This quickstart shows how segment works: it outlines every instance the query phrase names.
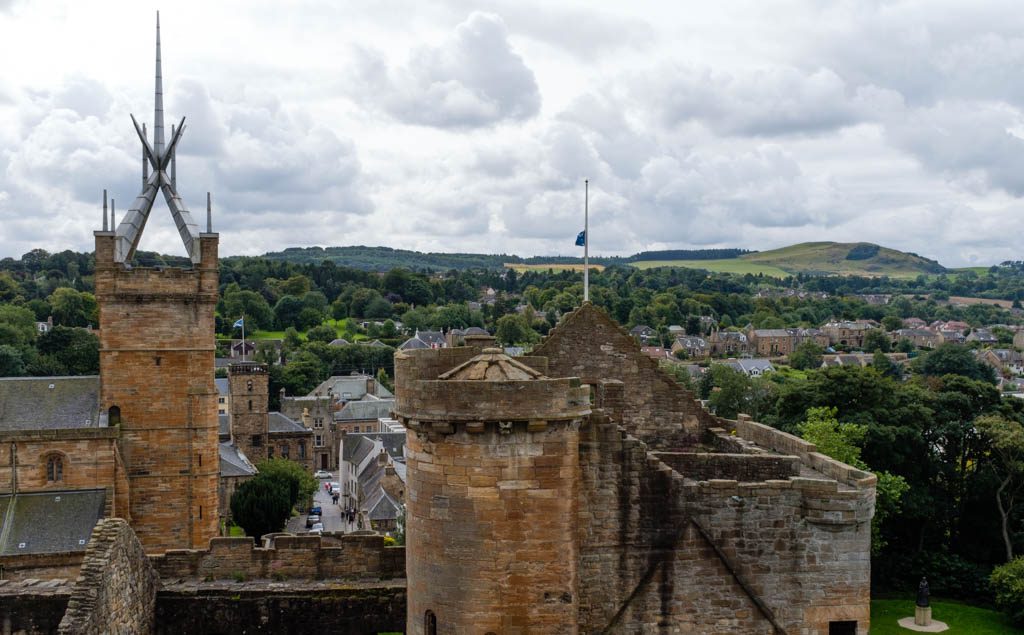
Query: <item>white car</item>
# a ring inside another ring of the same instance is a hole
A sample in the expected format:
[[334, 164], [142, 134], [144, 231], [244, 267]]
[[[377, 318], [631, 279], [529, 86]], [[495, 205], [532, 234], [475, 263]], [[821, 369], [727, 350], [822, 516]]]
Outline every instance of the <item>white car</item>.
[[325, 470], [318, 470], [314, 475], [315, 478], [320, 479], [330, 479], [334, 476], [329, 472]]
[[320, 534], [324, 531], [324, 527], [323, 523], [315, 523], [310, 530], [309, 533], [314, 534]]

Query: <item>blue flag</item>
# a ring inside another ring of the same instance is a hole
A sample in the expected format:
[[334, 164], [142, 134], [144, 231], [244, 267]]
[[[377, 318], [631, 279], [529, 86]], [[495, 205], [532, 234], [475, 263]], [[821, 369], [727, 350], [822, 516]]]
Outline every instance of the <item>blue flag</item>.
[[584, 246], [586, 243], [586, 231], [581, 231], [578, 235], [575, 242], [575, 246]]
[[233, 324], [233, 328], [239, 328], [244, 326], [244, 318], [240, 318]]

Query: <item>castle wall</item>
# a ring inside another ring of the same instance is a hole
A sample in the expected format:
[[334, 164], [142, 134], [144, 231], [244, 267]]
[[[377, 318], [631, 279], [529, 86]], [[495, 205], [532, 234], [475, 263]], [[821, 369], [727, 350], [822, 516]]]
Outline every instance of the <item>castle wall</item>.
[[[729, 633], [773, 633], [772, 619], [790, 633], [827, 633], [830, 620], [857, 620], [859, 633], [867, 634], [870, 615], [870, 522], [874, 500], [873, 477], [828, 459], [835, 473], [846, 471], [848, 481], [795, 476], [756, 482], [719, 479], [695, 480], [701, 474], [676, 471], [602, 414], [595, 414], [583, 429], [580, 444], [580, 631], [637, 633], [668, 627], [671, 632]], [[785, 446], [793, 440], [781, 434], [774, 445]], [[727, 458], [737, 462], [757, 455]], [[757, 478], [759, 473], [747, 471], [749, 477]], [[686, 462], [675, 465], [685, 471]]]
[[201, 262], [193, 269], [132, 268], [113, 262], [114, 232], [96, 232], [96, 264], [95, 283], [101, 323], [100, 346], [101, 406], [105, 412], [114, 407], [120, 408], [121, 448], [130, 487], [130, 516], [138, 537], [148, 551], [203, 545], [218, 531], [218, 478], [219, 474], [217, 392], [214, 382], [214, 312], [218, 288], [217, 235], [204, 233], [200, 238]]
[[25, 580], [0, 583], [0, 623], [4, 633], [26, 634], [31, 635], [56, 633], [67, 606], [71, 590], [68, 584], [57, 584], [53, 581], [41, 582], [37, 580]]
[[585, 384], [596, 385], [611, 378], [624, 384], [622, 409], [612, 414], [629, 432], [655, 447], [667, 448], [691, 445], [700, 441], [703, 429], [711, 422], [711, 415], [702, 409], [690, 393], [658, 368], [657, 362], [640, 353], [637, 342], [601, 309], [587, 303], [565, 317], [533, 351], [533, 355], [548, 357], [548, 377], [579, 377]]
[[269, 548], [255, 547], [251, 537], [214, 538], [206, 550], [170, 550], [163, 554], [151, 556], [152, 564], [164, 580], [186, 578], [217, 580], [241, 578], [245, 579], [308, 580], [342, 579], [347, 580], [404, 578], [405, 573], [405, 549], [401, 547], [385, 547], [381, 535], [348, 535], [333, 537], [328, 534], [323, 537], [312, 535], [277, 535]]
[[424, 633], [424, 617], [429, 609], [437, 616], [437, 633], [489, 632], [574, 633], [577, 608], [576, 546], [573, 533], [577, 502], [577, 430], [564, 424], [530, 433], [524, 424], [502, 436], [491, 421], [478, 432], [470, 433], [461, 425], [451, 434], [411, 431], [407, 438], [407, 533], [409, 597], [409, 620], [406, 633]]
[[217, 584], [177, 584], [166, 587], [158, 593], [156, 604], [156, 635], [177, 635], [183, 633], [203, 633], [209, 635], [233, 635], [237, 633], [274, 635], [280, 633], [304, 632], [346, 635], [363, 635], [384, 632], [403, 632], [405, 623], [406, 597], [404, 584], [331, 585], [290, 583], [286, 585], [221, 583]]
[[58, 632], [69, 635], [99, 635], [105, 633], [150, 633], [154, 625], [154, 609], [159, 580], [140, 543], [125, 520], [112, 518], [101, 521], [93, 531], [79, 576], [74, 587]]
[[59, 579], [76, 580], [84, 558], [84, 552], [59, 552], [53, 553], [0, 556], [0, 569], [3, 580], [15, 581], [34, 580], [54, 580]]

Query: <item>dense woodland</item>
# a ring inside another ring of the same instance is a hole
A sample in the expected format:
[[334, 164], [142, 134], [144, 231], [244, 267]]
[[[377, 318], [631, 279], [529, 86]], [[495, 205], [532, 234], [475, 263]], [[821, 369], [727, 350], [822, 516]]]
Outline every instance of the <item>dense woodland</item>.
[[[901, 371], [880, 355], [869, 368], [838, 367], [820, 370], [811, 362], [761, 378], [751, 378], [719, 365], [695, 380], [678, 364], [668, 369], [725, 417], [745, 412], [766, 423], [813, 439], [824, 451], [881, 474], [874, 566], [876, 589], [912, 590], [923, 573], [937, 595], [988, 601], [994, 597], [988, 574], [1024, 549], [1024, 517], [1014, 494], [1024, 485], [1024, 400], [1000, 394], [993, 373], [964, 346], [944, 345], [933, 352], [913, 351], [910, 366]], [[505, 344], [531, 345], [581, 302], [582, 287], [579, 273], [472, 268], [435, 273], [396, 268], [383, 273], [336, 265], [331, 260], [302, 264], [267, 258], [232, 257], [222, 260], [217, 332], [226, 339], [241, 335], [231, 324], [244, 314], [250, 336], [283, 338], [285, 364], [272, 367], [272, 396], [282, 387], [290, 394], [303, 394], [329, 375], [357, 370], [391, 374], [393, 348], [417, 329], [486, 327]], [[591, 275], [591, 299], [624, 325], [648, 324], [667, 337], [667, 326], [678, 323], [694, 334], [708, 327], [698, 317], [710, 315], [719, 328], [817, 326], [830, 319], [874, 318], [891, 330], [904, 318], [963, 320], [974, 327], [1020, 322], [1010, 311], [991, 305], [951, 306], [942, 301], [952, 295], [985, 296], [1017, 301], [1024, 297], [1024, 266], [1009, 262], [985, 272], [904, 280], [797, 276], [785, 279], [717, 274], [688, 269], [639, 269], [616, 265]], [[92, 284], [93, 261], [90, 254], [34, 252], [0, 262], [0, 376], [96, 373], [99, 351], [95, 336], [78, 327], [99, 326]], [[854, 295], [874, 293], [896, 294], [888, 305], [872, 305]], [[52, 316], [56, 327], [40, 337], [34, 323]], [[829, 297], [782, 295], [787, 289], [828, 292]], [[173, 263], [157, 254], [139, 254], [143, 264]], [[1007, 346], [1013, 336], [1008, 329], [994, 329]], [[352, 346], [329, 346], [336, 337], [346, 338]], [[261, 347], [256, 357], [273, 358], [270, 348]], [[375, 339], [388, 346], [366, 346]]]

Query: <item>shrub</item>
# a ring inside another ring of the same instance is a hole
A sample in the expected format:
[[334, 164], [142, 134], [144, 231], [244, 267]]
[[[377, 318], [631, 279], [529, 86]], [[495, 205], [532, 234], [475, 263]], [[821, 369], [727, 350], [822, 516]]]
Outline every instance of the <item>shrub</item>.
[[995, 594], [996, 603], [1016, 624], [1024, 624], [1024, 557], [1018, 557], [1011, 561], [994, 569], [989, 579]]

